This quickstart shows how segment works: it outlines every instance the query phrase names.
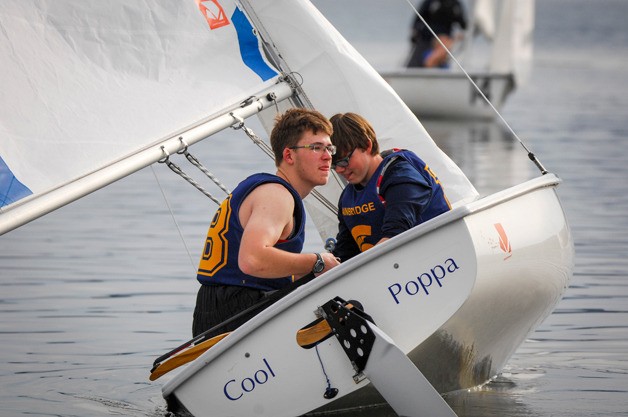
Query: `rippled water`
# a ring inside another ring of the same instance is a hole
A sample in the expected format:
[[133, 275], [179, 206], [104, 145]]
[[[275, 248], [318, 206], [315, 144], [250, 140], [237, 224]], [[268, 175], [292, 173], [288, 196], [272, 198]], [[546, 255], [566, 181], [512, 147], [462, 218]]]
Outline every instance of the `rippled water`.
[[[161, 166], [147, 169], [0, 238], [0, 368], [2, 416], [164, 416], [166, 412], [159, 382], [148, 382], [149, 369], [156, 356], [188, 339], [197, 284], [194, 277], [198, 251], [215, 204]], [[558, 190], [576, 241], [576, 269], [571, 285], [554, 313], [518, 350], [498, 380], [478, 390], [450, 395], [447, 399], [460, 417], [628, 416], [628, 219], [628, 118], [628, 73], [625, 68], [628, 51], [627, 2], [620, 0], [538, 0], [535, 63], [530, 81], [512, 97], [504, 110], [504, 117], [548, 169], [565, 180]], [[426, 126], [446, 152], [453, 157], [482, 192], [490, 192], [537, 175], [518, 143], [498, 124], [425, 121]], [[240, 178], [238, 168], [255, 166], [260, 170], [272, 170], [272, 165], [243, 134], [228, 132], [192, 150], [232, 188]], [[373, 42], [374, 51], [363, 50], [368, 59], [384, 59], [386, 53]], [[163, 187], [178, 223], [174, 224], [155, 178]], [[362, 49], [370, 45], [356, 35], [355, 41]], [[321, 0], [321, 8], [334, 6]]]

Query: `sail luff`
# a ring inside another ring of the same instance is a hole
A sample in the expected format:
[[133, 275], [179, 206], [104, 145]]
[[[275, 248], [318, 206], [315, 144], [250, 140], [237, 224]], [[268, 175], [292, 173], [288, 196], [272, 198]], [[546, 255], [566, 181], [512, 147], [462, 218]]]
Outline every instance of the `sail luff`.
[[282, 82], [264, 90], [254, 99], [248, 100], [246, 104], [232, 111], [226, 112], [207, 121], [157, 143], [65, 185], [33, 198], [27, 198], [11, 205], [0, 209], [0, 235], [10, 231], [110, 184], [185, 148], [237, 123], [239, 119], [245, 119], [274, 104], [290, 97], [293, 92], [292, 88], [287, 82]]

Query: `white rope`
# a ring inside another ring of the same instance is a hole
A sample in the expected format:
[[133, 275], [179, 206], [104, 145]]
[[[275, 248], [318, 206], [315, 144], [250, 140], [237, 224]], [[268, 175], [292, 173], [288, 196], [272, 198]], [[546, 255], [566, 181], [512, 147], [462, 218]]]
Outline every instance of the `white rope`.
[[150, 165], [153, 175], [158, 185], [158, 187], [163, 197], [172, 219], [175, 226], [178, 232], [180, 238], [187, 253], [193, 271], [198, 270], [192, 258], [191, 253], [187, 245], [180, 227], [177, 221], [171, 206], [157, 175], [154, 169], [153, 165]]

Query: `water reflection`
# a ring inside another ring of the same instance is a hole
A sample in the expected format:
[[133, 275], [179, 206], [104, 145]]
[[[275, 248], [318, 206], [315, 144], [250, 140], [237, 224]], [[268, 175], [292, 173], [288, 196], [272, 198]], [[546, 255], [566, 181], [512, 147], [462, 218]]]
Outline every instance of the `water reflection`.
[[525, 151], [511, 132], [496, 121], [488, 120], [465, 120], [423, 119], [422, 123], [439, 147], [459, 166], [482, 195], [486, 195], [520, 183], [536, 175], [533, 164], [528, 158]]
[[[501, 376], [489, 383], [477, 388], [449, 393], [443, 397], [458, 417], [546, 417], [543, 412], [535, 410], [525, 401], [525, 397], [537, 389], [537, 379], [543, 375], [540, 371], [531, 370], [508, 377]], [[382, 398], [382, 404], [361, 409], [358, 411], [335, 414], [336, 416], [359, 417], [398, 417], [391, 407], [384, 403]]]

